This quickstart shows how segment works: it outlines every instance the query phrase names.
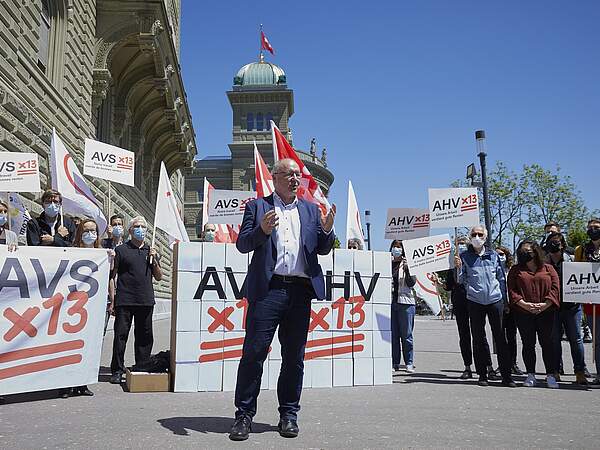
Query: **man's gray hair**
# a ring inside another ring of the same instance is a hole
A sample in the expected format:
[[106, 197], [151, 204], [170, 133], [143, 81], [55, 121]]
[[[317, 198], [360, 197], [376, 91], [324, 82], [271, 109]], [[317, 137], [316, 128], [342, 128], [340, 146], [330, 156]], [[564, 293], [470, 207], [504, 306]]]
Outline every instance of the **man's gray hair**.
[[147, 222], [146, 219], [142, 216], [135, 216], [137, 217], [133, 217], [129, 222], [128, 229], [131, 229], [137, 221], [138, 222], [142, 222], [144, 226], [148, 227], [147, 226]]
[[488, 232], [485, 226], [480, 224], [472, 227], [471, 228], [469, 232], [469, 236], [471, 235], [473, 231], [478, 230], [483, 230], [483, 232], [486, 238], [488, 236]]
[[272, 174], [281, 173], [286, 164], [289, 165], [293, 164], [297, 167], [299, 166], [298, 165], [295, 160], [294, 160], [290, 158], [286, 158], [278, 160], [274, 163], [272, 171]]

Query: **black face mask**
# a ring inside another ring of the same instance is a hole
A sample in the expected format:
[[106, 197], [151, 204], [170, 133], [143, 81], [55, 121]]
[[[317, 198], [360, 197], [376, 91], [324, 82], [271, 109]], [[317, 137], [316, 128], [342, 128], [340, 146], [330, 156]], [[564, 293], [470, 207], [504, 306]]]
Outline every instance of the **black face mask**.
[[600, 239], [600, 228], [589, 228], [587, 231], [587, 233], [591, 240], [595, 241]]
[[518, 257], [518, 261], [522, 263], [527, 263], [533, 260], [533, 254], [529, 252], [519, 252]]
[[560, 251], [561, 249], [561, 242], [551, 241], [546, 244], [546, 251], [550, 253], [555, 253]]

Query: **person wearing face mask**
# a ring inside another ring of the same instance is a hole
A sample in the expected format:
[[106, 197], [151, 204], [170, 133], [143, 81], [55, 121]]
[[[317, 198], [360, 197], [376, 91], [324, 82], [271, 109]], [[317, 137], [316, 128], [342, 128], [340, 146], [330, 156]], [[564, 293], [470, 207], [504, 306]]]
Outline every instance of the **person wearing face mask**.
[[147, 225], [143, 217], [138, 216], [130, 220], [128, 230], [131, 239], [115, 248], [115, 256], [110, 276], [109, 294], [113, 305], [115, 317], [113, 351], [111, 366], [111, 383], [120, 384], [125, 371], [124, 356], [127, 340], [132, 323], [134, 322], [134, 345], [136, 366], [143, 367], [149, 359], [153, 344], [152, 314], [155, 302], [153, 284], [153, 279], [159, 281], [163, 278], [159, 258], [155, 249], [145, 244]]
[[214, 242], [216, 235], [216, 225], [207, 223], [208, 224], [205, 224], [203, 228], [202, 239], [205, 242]]
[[76, 228], [72, 221], [67, 216], [61, 216], [62, 195], [57, 191], [53, 190], [47, 190], [42, 194], [41, 202], [44, 210], [39, 216], [28, 221], [27, 226], [27, 244], [30, 246], [43, 246], [70, 247], [72, 244]]
[[18, 238], [17, 234], [12, 231], [8, 229], [9, 225], [9, 217], [8, 213], [9, 209], [7, 204], [0, 200], [0, 245], [7, 245], [9, 251], [13, 251], [17, 249], [18, 245]]
[[560, 305], [560, 286], [558, 274], [551, 264], [544, 263], [544, 253], [538, 243], [532, 240], [525, 240], [518, 245], [517, 253], [518, 264], [512, 267], [508, 275], [508, 286], [511, 305], [515, 313], [515, 317], [521, 338], [523, 359], [526, 367], [527, 377], [523, 384], [526, 388], [538, 385], [535, 376], [536, 354], [536, 336], [540, 343], [546, 374], [546, 383], [548, 388], [559, 388], [555, 375], [556, 370], [552, 336], [554, 324], [555, 311]]
[[[124, 217], [120, 214], [111, 215], [109, 222], [110, 224], [107, 231], [108, 237], [102, 240], [102, 248], [108, 249], [109, 253], [110, 269], [113, 269], [115, 253], [114, 249], [124, 242]], [[106, 333], [110, 317], [110, 316], [114, 314], [114, 306], [110, 299], [111, 299], [110, 291], [114, 289], [114, 283], [109, 283], [109, 294], [107, 297], [107, 304], [104, 328], [104, 336]], [[112, 297], [114, 299], [114, 291]]]
[[488, 357], [484, 344], [486, 316], [490, 324], [493, 337], [496, 343], [500, 373], [502, 377], [502, 385], [509, 387], [517, 386], [511, 378], [511, 369], [506, 340], [502, 328], [502, 319], [504, 308], [507, 303], [506, 280], [503, 268], [497, 253], [485, 247], [487, 232], [484, 226], [478, 225], [471, 228], [469, 235], [470, 243], [467, 250], [454, 258], [457, 271], [457, 278], [465, 287], [473, 341], [473, 350], [476, 369], [479, 376], [478, 384], [483, 387], [488, 385]]
[[363, 245], [361, 240], [357, 238], [349, 238], [347, 244], [347, 248], [353, 250], [363, 250]]
[[564, 326], [570, 346], [576, 380], [576, 384], [584, 386], [588, 384], [585, 374], [586, 369], [585, 364], [583, 339], [581, 330], [582, 312], [581, 304], [576, 303], [564, 302], [562, 298], [562, 285], [563, 275], [562, 268], [563, 262], [570, 262], [574, 259], [565, 252], [566, 242], [562, 233], [551, 233], [547, 238], [545, 247], [546, 255], [546, 263], [551, 264], [559, 276], [560, 290], [560, 306], [555, 315], [553, 334], [553, 339], [555, 363], [556, 370], [555, 375], [556, 380], [560, 382], [560, 374], [558, 369], [562, 366], [562, 330]]
[[[589, 220], [587, 226], [587, 234], [590, 240], [584, 244], [577, 247], [575, 251], [575, 262], [589, 262], [600, 263], [600, 218], [595, 217]], [[583, 309], [587, 317], [587, 322], [595, 334], [595, 338], [594, 357], [596, 369], [596, 376], [592, 382], [593, 385], [600, 385], [600, 305], [583, 304]], [[594, 307], [595, 309], [595, 325], [594, 322]]]
[[[540, 247], [546, 251], [546, 245], [550, 234], [555, 233], [562, 233], [561, 227], [557, 222], [553, 221], [548, 221], [544, 226], [544, 235], [540, 242]], [[574, 255], [575, 249], [567, 245], [565, 248], [564, 252], [572, 256]]]
[[402, 356], [405, 364], [405, 370], [409, 373], [414, 373], [414, 341], [413, 336], [414, 322], [416, 307], [415, 295], [413, 289], [417, 279], [411, 275], [405, 258], [401, 240], [393, 240], [390, 246], [390, 250], [392, 257], [392, 298], [391, 311], [392, 345], [392, 359], [393, 369], [397, 371], [400, 370]]

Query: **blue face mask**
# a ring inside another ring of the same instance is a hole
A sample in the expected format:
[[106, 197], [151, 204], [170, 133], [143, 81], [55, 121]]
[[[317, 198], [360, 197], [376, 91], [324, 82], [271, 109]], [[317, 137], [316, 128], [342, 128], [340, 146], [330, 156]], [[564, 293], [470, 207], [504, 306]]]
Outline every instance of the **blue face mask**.
[[133, 236], [136, 240], [141, 241], [143, 241], [145, 237], [146, 231], [144, 228], [139, 227], [135, 227], [133, 230]]
[[397, 247], [393, 247], [391, 250], [391, 253], [394, 258], [397, 258], [402, 256], [403, 255], [403, 251], [401, 248]]
[[44, 206], [44, 211], [46, 215], [47, 216], [51, 218], [55, 217], [59, 214], [60, 210], [60, 205], [56, 203], [50, 203], [45, 205]]
[[7, 222], [8, 221], [8, 217], [6, 213], [0, 213], [0, 226], [4, 226]]
[[120, 238], [123, 234], [123, 226], [119, 225], [112, 227], [112, 236], [118, 238]]

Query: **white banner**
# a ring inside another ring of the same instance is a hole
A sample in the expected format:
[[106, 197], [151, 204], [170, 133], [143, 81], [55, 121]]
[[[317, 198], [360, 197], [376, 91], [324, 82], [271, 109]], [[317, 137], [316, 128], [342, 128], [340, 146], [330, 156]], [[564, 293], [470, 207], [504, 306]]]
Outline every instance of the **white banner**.
[[445, 189], [429, 189], [430, 228], [434, 228], [469, 227], [480, 223], [479, 204], [479, 198], [477, 188], [449, 188]]
[[134, 177], [135, 153], [130, 151], [101, 142], [90, 139], [85, 139], [84, 164], [83, 171], [85, 175], [91, 176], [130, 186], [134, 186]]
[[563, 301], [567, 302], [600, 304], [600, 263], [580, 262], [563, 262]]
[[38, 155], [34, 153], [8, 152], [0, 152], [0, 192], [40, 192], [40, 179], [39, 172]]
[[98, 375], [108, 288], [109, 262], [106, 250], [100, 249], [21, 247], [16, 252], [8, 252], [6, 245], [0, 248], [0, 395], [77, 386], [98, 382]]
[[360, 213], [351, 181], [349, 179], [348, 188], [347, 219], [346, 228], [346, 247], [350, 239], [356, 239], [360, 240], [362, 248], [365, 249], [365, 241], [360, 217]]
[[449, 234], [442, 234], [428, 237], [403, 241], [404, 253], [410, 270], [414, 273], [436, 272], [450, 269], [454, 267], [453, 260], [453, 250]]
[[425, 209], [411, 208], [389, 208], [387, 212], [387, 216], [385, 232], [385, 239], [412, 239], [429, 236], [429, 227], [430, 217], [429, 210]]
[[8, 193], [9, 203], [9, 213], [11, 229], [14, 232], [20, 237], [26, 238], [27, 224], [31, 218], [31, 215], [23, 203], [21, 197], [16, 193]]
[[251, 200], [256, 199], [256, 192], [252, 191], [220, 190], [214, 189], [210, 191], [208, 198], [208, 206], [207, 211], [208, 215], [206, 223], [216, 224], [241, 225], [246, 204]]

